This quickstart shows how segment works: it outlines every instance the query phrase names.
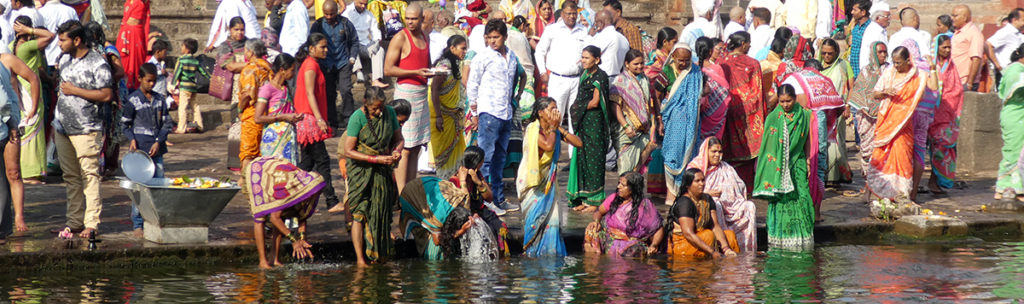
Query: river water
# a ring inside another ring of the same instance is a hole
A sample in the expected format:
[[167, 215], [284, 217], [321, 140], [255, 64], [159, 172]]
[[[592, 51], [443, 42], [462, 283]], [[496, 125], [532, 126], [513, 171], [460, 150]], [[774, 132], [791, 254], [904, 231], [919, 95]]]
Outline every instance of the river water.
[[579, 255], [558, 259], [533, 259], [517, 258], [489, 263], [406, 259], [360, 269], [349, 262], [292, 264], [270, 271], [260, 271], [254, 265], [194, 266], [187, 268], [100, 269], [25, 274], [7, 272], [0, 275], [0, 302], [51, 303], [97, 303], [101, 302], [178, 303], [210, 302], [227, 303], [277, 302], [286, 303], [383, 302], [431, 303], [442, 302], [601, 302], [605, 303], [726, 302], [849, 302], [853, 303], [912, 302], [999, 303], [1024, 298], [1024, 241], [994, 242], [976, 241], [953, 244], [911, 245], [827, 245], [802, 253], [773, 250], [718, 260], [675, 260], [662, 257], [638, 260], [586, 255]]

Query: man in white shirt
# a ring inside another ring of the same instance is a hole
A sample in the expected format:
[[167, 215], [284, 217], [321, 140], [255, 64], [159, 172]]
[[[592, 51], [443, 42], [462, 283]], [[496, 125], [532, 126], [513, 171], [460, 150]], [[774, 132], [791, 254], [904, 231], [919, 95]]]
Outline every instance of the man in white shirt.
[[536, 65], [542, 81], [548, 84], [548, 96], [556, 100], [559, 112], [566, 116], [568, 106], [576, 97], [581, 69], [580, 63], [579, 63], [587, 34], [587, 30], [581, 25], [577, 23], [578, 14], [575, 1], [571, 0], [566, 0], [561, 7], [561, 21], [548, 25], [545, 29], [535, 51]]
[[609, 77], [609, 79], [614, 79], [622, 69], [624, 57], [629, 48], [628, 40], [620, 33], [615, 28], [612, 22], [613, 18], [610, 12], [606, 10], [602, 10], [597, 13], [591, 32], [596, 32], [585, 44], [595, 46], [601, 49], [601, 60], [598, 67], [605, 72]]
[[752, 10], [751, 14], [753, 17], [752, 28], [754, 29], [750, 32], [751, 38], [751, 46], [747, 54], [747, 55], [760, 61], [765, 58], [759, 58], [758, 54], [770, 47], [774, 34], [772, 29], [769, 25], [771, 18], [771, 14], [769, 10], [763, 7], [759, 7]]
[[[721, 18], [720, 20], [719, 11], [723, 2], [722, 0], [691, 0], [691, 7], [694, 16], [705, 16], [708, 12], [710, 15], [705, 18], [708, 22], [707, 27], [710, 27], [704, 31], [705, 36], [712, 38], [721, 38], [721, 33], [723, 32]], [[694, 45], [692, 42], [690, 45]]]
[[299, 49], [306, 40], [309, 35], [309, 22], [308, 8], [302, 0], [284, 0], [290, 2], [287, 7], [283, 22], [282, 31], [280, 35], [279, 43], [284, 53], [294, 56]]
[[723, 36], [723, 40], [726, 40], [733, 33], [747, 30], [744, 28], [745, 20], [745, 13], [742, 7], [734, 6], [730, 11], [730, 21], [725, 27]]
[[891, 36], [889, 39], [890, 46], [889, 51], [890, 58], [894, 49], [902, 45], [908, 40], [914, 41], [922, 54], [931, 54], [931, 34], [926, 31], [919, 30], [920, 22], [920, 17], [914, 8], [906, 7], [900, 11], [899, 16], [902, 28]]
[[700, 0], [694, 2], [695, 7], [694, 8], [699, 14], [695, 16], [694, 20], [684, 27], [679, 37], [679, 40], [684, 42], [691, 46], [695, 44], [696, 40], [700, 37], [718, 38], [720, 35], [718, 27], [711, 22], [713, 6], [714, 2], [710, 0]]
[[[753, 0], [749, 2], [747, 11], [752, 13], [757, 8], [764, 8], [769, 11], [771, 18], [767, 24], [774, 28], [778, 22], [783, 25], [784, 21], [777, 12], [782, 8], [783, 4], [780, 0]], [[752, 22], [753, 22], [753, 14], [747, 14], [747, 28], [753, 28]]]
[[0, 0], [0, 17], [0, 35], [3, 35], [0, 38], [0, 54], [8, 54], [12, 53], [8, 46], [14, 39], [15, 34], [11, 22], [7, 22], [9, 15], [10, 0]]
[[859, 54], [859, 66], [858, 70], [865, 67], [870, 61], [871, 52], [866, 50], [870, 50], [872, 45], [876, 42], [882, 42], [888, 45], [888, 40], [886, 30], [889, 24], [891, 12], [888, 3], [884, 2], [879, 2], [871, 5], [870, 13], [870, 17], [872, 21], [866, 28], [861, 39], [861, 51]]
[[376, 17], [369, 11], [366, 8], [368, 0], [356, 0], [351, 2], [342, 14], [353, 23], [359, 38], [360, 48], [358, 64], [364, 78], [371, 78], [374, 86], [383, 87], [388, 86], [380, 80], [383, 78], [383, 71], [384, 51], [380, 44], [382, 37]]
[[447, 42], [450, 36], [440, 32], [440, 30], [452, 24], [454, 17], [452, 13], [448, 10], [443, 10], [438, 12], [434, 19], [433, 29], [431, 30], [429, 35], [431, 64], [435, 63], [443, 53], [444, 49], [447, 48]]
[[245, 24], [245, 36], [250, 39], [261, 39], [261, 28], [258, 21], [255, 8], [250, 0], [222, 0], [218, 6], [213, 22], [212, 22], [208, 40], [204, 51], [209, 52], [222, 43], [228, 38], [230, 29], [229, 24], [230, 20], [235, 17], [241, 17]]
[[12, 0], [11, 7], [13, 10], [8, 20], [11, 24], [18, 16], [25, 16], [29, 17], [32, 21], [33, 26], [40, 25], [44, 24], [43, 19], [39, 13], [34, 7], [34, 3], [33, 0]]
[[813, 0], [818, 2], [817, 7], [817, 15], [815, 27], [815, 37], [818, 39], [823, 39], [831, 37], [834, 24], [832, 3], [828, 0]]
[[815, 27], [817, 22], [818, 4], [818, 0], [786, 0], [783, 6], [785, 17], [785, 25], [793, 27], [799, 30], [801, 36], [807, 39], [813, 39], [816, 34]]
[[484, 161], [480, 171], [489, 184], [494, 195], [493, 203], [500, 209], [495, 211], [515, 211], [519, 207], [508, 203], [504, 200], [502, 174], [510, 138], [514, 110], [511, 105], [512, 98], [519, 96], [519, 92], [514, 92], [515, 80], [519, 75], [520, 93], [525, 82], [525, 74], [518, 74], [518, 60], [514, 52], [504, 45], [508, 31], [503, 19], [490, 19], [486, 25], [484, 32], [489, 48], [482, 50], [472, 61], [468, 77], [467, 92], [473, 124], [477, 124], [478, 146], [484, 150]]
[[[482, 24], [478, 24], [472, 28], [467, 39], [468, 42], [467, 47], [467, 51], [471, 51], [475, 53], [479, 53], [490, 48], [485, 38], [486, 21]], [[488, 15], [487, 21], [494, 20], [506, 20], [506, 16], [504, 12], [499, 10]]]
[[1024, 34], [1020, 33], [1024, 30], [1024, 9], [1020, 8], [1016, 8], [1012, 10], [1007, 18], [1009, 22], [987, 39], [985, 48], [989, 58], [998, 71], [1000, 71], [1012, 63], [1010, 59], [1012, 52], [1020, 46], [1024, 41]]
[[[77, 13], [74, 9], [64, 4], [59, 0], [48, 0], [43, 7], [38, 9], [39, 13], [44, 16], [44, 25], [49, 32], [56, 33], [58, 27], [68, 21], [79, 20]], [[47, 62], [50, 66], [54, 66], [57, 62], [61, 54], [61, 50], [58, 43], [50, 43], [45, 50]]]

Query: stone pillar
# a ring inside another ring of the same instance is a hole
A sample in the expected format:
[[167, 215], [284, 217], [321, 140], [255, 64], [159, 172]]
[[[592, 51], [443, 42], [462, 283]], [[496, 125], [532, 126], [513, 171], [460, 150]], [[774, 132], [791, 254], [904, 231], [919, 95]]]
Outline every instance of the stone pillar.
[[957, 144], [958, 157], [957, 162], [958, 173], [975, 174], [982, 172], [990, 172], [994, 174], [998, 168], [998, 164], [1001, 159], [1002, 140], [1000, 127], [999, 114], [1002, 107], [1002, 102], [995, 93], [986, 93], [966, 92], [964, 96], [963, 105], [960, 121], [960, 133]]

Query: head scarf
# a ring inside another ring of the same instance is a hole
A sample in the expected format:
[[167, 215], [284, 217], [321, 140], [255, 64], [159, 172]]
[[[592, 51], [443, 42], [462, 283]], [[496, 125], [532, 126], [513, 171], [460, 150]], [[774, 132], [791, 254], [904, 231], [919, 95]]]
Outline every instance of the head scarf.
[[721, 163], [721, 159], [718, 165], [712, 166], [709, 161], [710, 147], [710, 142], [713, 137], [709, 137], [704, 140], [699, 149], [696, 157], [692, 160], [691, 160], [687, 166], [687, 168], [696, 168], [700, 170], [707, 176], [711, 174], [711, 172], [717, 170]]
[[873, 100], [872, 93], [875, 85], [884, 67], [887, 63], [881, 61], [876, 52], [878, 45], [885, 45], [880, 41], [872, 44], [870, 49], [869, 64], [862, 69], [860, 74], [856, 79], [852, 87], [849, 98], [849, 104], [855, 108], [866, 110], [873, 117], [879, 103]]
[[925, 71], [929, 71], [930, 69], [929, 63], [925, 59], [922, 54], [918, 45], [913, 39], [908, 39], [903, 41], [903, 42], [900, 46], [907, 48], [910, 55], [910, 59], [909, 57], [908, 60], [912, 60], [912, 62], [916, 67]]
[[776, 81], [777, 85], [781, 84], [788, 75], [792, 73], [802, 71], [804, 63], [807, 59], [811, 59], [813, 55], [808, 47], [807, 40], [798, 35], [794, 34], [788, 41], [783, 56], [783, 61], [776, 73]]
[[[673, 56], [674, 52], [678, 50], [683, 49], [687, 50], [691, 52], [691, 59], [693, 63], [697, 63], [698, 58], [694, 55], [691, 47], [685, 42], [680, 40], [676, 43], [668, 54], [668, 60], [666, 63], [667, 65], [672, 66], [671, 64], [675, 60]], [[687, 74], [689, 70], [693, 68], [693, 64], [691, 64], [688, 69], [681, 71], [676, 71], [677, 77], [683, 76]]]

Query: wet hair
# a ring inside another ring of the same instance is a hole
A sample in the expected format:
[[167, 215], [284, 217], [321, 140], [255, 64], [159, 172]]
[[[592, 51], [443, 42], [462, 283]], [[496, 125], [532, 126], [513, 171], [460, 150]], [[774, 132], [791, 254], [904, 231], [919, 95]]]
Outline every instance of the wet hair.
[[198, 42], [196, 39], [192, 38], [187, 38], [182, 41], [184, 47], [188, 52], [190, 54], [194, 54], [197, 52], [198, 48]]
[[793, 98], [796, 98], [796, 93], [795, 89], [792, 85], [788, 84], [783, 84], [783, 85], [777, 87], [777, 96], [781, 96], [784, 95], [789, 96]]
[[806, 68], [812, 68], [817, 71], [821, 71], [823, 68], [821, 62], [815, 59], [807, 59], [809, 60], [805, 60], [803, 67]]
[[539, 114], [540, 116], [540, 111], [550, 107], [550, 105], [556, 103], [556, 102], [553, 98], [545, 96], [537, 99], [533, 106], [532, 112], [530, 117], [531, 121], [540, 121]]
[[391, 102], [391, 105], [395, 112], [397, 116], [406, 116], [406, 117], [410, 116], [412, 111], [410, 102], [404, 99], [396, 99]]
[[294, 68], [296, 62], [294, 57], [286, 53], [282, 53], [277, 56], [272, 64], [271, 68], [274, 73], [278, 73], [286, 69]]
[[[378, 87], [374, 86], [370, 86], [366, 88], [364, 95], [364, 104], [368, 104], [374, 102], [380, 101], [381, 102], [386, 102], [387, 98], [384, 90]], [[295, 62], [298, 62], [297, 58]]]
[[566, 1], [562, 3], [561, 7], [559, 9], [560, 11], [569, 8], [573, 8], [573, 9], [577, 8], [577, 2], [573, 0], [566, 0]]
[[295, 57], [297, 61], [302, 62], [310, 55], [310, 48], [316, 45], [321, 41], [325, 41], [327, 38], [326, 36], [320, 33], [312, 33], [308, 38], [305, 43], [301, 45], [298, 51], [296, 52]]
[[238, 25], [242, 25], [243, 27], [245, 26], [245, 22], [244, 21], [241, 17], [237, 16], [232, 18], [229, 20], [229, 29], [232, 28], [233, 28]]
[[75, 20], [71, 20], [64, 23], [59, 26], [57, 30], [57, 35], [66, 35], [68, 39], [73, 40], [77, 38], [81, 40], [83, 46], [88, 46], [90, 42], [89, 36], [85, 28], [79, 21]]
[[154, 53], [161, 51], [170, 51], [171, 47], [170, 43], [166, 40], [162, 39], [157, 39], [159, 40], [154, 41], [151, 47], [151, 52]]
[[[444, 258], [449, 259], [454, 259], [461, 256], [461, 241], [454, 236], [466, 222], [470, 220], [472, 213], [467, 209], [463, 207], [457, 207], [451, 211], [443, 224], [442, 224], [440, 236], [440, 243]], [[428, 238], [427, 242], [432, 242]]]
[[21, 15], [23, 16], [18, 16], [14, 21], [23, 25], [27, 27], [33, 27], [33, 24], [32, 19], [25, 15]]
[[601, 49], [596, 46], [592, 45], [587, 45], [582, 51], [588, 53], [592, 56], [599, 59], [600, 61], [601, 55]]
[[265, 57], [267, 54], [267, 50], [265, 45], [262, 40], [258, 39], [250, 39], [245, 42], [245, 49], [253, 53], [257, 58]]
[[624, 60], [623, 62], [628, 64], [637, 58], [645, 58], [645, 56], [642, 51], [634, 49], [629, 49], [625, 55]]
[[141, 79], [147, 75], [151, 75], [156, 76], [158, 75], [157, 68], [153, 63], [147, 62], [140, 66], [138, 77]]
[[760, 7], [756, 7], [752, 12], [752, 17], [760, 20], [767, 25], [771, 20], [771, 11], [766, 8]]
[[511, 25], [515, 28], [521, 31], [523, 30], [524, 26], [524, 25], [529, 26], [529, 24], [525, 17], [524, 17], [520, 15], [516, 15], [512, 20], [512, 21]]
[[872, 1], [870, 0], [859, 0], [861, 1], [856, 1], [853, 5], [857, 6], [860, 10], [862, 10], [869, 13], [872, 5]]
[[1010, 57], [1011, 61], [1015, 62], [1020, 61], [1021, 58], [1024, 58], [1024, 44], [1021, 44], [1019, 47], [1012, 52]]
[[451, 52], [451, 48], [463, 44], [467, 43], [466, 37], [459, 35], [454, 35], [449, 37], [447, 41], [447, 46], [445, 47], [441, 56], [435, 63], [435, 67], [441, 60], [448, 60], [450, 63], [450, 72], [454, 79], [461, 80], [461, 72], [458, 64], [461, 60], [456, 55]]
[[668, 27], [664, 27], [657, 33], [656, 48], [661, 49], [667, 41], [678, 38], [678, 33], [675, 29]]
[[507, 38], [507, 27], [503, 20], [489, 20], [485, 26], [484, 30], [485, 35], [494, 32], [496, 32], [502, 36]]
[[477, 168], [484, 160], [485, 154], [484, 150], [478, 146], [470, 146], [465, 149], [463, 157], [463, 167], [473, 169]]
[[[702, 173], [701, 169], [693, 168], [688, 168], [683, 172], [681, 179], [681, 186], [678, 193], [687, 193], [689, 188], [693, 183], [695, 179], [696, 173]], [[682, 195], [679, 196], [682, 197]]]
[[698, 58], [699, 66], [703, 68], [703, 61], [709, 59], [714, 50], [715, 44], [713, 39], [703, 36], [698, 38], [695, 44], [694, 49], [694, 53]]
[[735, 50], [741, 47], [745, 44], [750, 42], [750, 34], [744, 31], [740, 31], [730, 35], [728, 40], [727, 49], [731, 51]]
[[891, 56], [895, 59], [898, 55], [900, 59], [909, 60], [910, 55], [909, 50], [905, 47], [901, 46], [897, 46], [892, 52]]
[[[631, 199], [631, 209], [626, 223], [631, 224], [635, 223], [639, 215], [639, 210], [644, 199], [644, 192], [645, 180], [642, 174], [632, 171], [621, 174], [620, 178], [625, 178], [627, 187], [630, 189], [631, 195], [628, 199]], [[627, 198], [616, 196], [607, 213], [608, 216], [614, 215], [617, 210]]]
[[773, 40], [770, 45], [770, 51], [771, 51], [781, 56], [785, 50], [786, 45], [790, 39], [793, 35], [793, 32], [789, 28], [785, 27], [781, 27], [775, 31]]
[[937, 18], [938, 22], [945, 26], [949, 29], [953, 29], [953, 20], [951, 16], [946, 14], [938, 16]]
[[837, 53], [841, 51], [840, 50], [838, 43], [834, 40], [830, 38], [825, 38], [822, 43], [821, 49], [825, 46], [828, 46], [833, 48]]

